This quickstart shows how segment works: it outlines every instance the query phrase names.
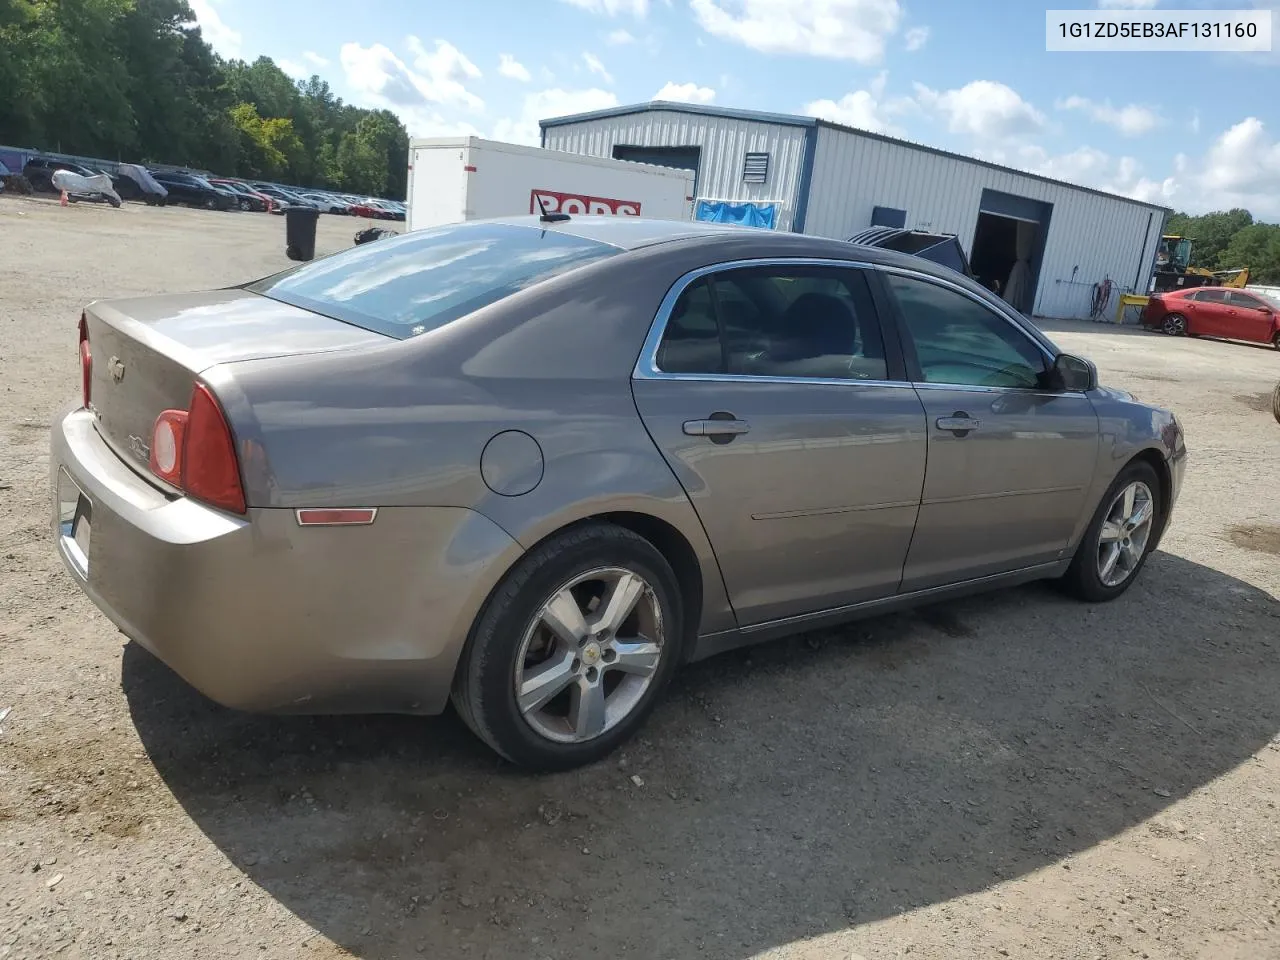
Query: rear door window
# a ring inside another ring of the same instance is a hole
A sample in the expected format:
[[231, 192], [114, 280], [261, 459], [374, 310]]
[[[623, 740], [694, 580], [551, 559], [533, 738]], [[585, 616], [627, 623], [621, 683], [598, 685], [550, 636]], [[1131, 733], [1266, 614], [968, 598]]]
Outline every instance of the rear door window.
[[751, 376], [794, 379], [887, 380], [888, 372], [881, 332], [864, 273], [856, 268], [775, 266], [721, 271], [691, 285], [675, 303], [655, 359], [658, 369], [665, 373]]
[[247, 285], [249, 291], [398, 339], [406, 339], [437, 328], [553, 276], [622, 253], [618, 247], [554, 231], [508, 224], [464, 223], [411, 232], [357, 247]]

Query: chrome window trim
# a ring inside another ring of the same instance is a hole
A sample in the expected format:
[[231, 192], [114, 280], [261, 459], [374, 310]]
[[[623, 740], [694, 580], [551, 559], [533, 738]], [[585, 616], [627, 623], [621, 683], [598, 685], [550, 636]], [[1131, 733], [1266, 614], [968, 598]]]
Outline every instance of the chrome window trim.
[[[1007, 310], [999, 308], [954, 282], [911, 269], [859, 260], [803, 257], [768, 257], [727, 261], [689, 271], [676, 280], [662, 300], [633, 370], [633, 379], [708, 382], [771, 383], [908, 387], [989, 392], [1014, 391], [1022, 395], [1035, 394], [1050, 396], [1085, 396], [1085, 393], [1041, 391], [1025, 388], [988, 387], [961, 384], [915, 383], [908, 380], [876, 380], [786, 377], [705, 373], [696, 374], [663, 372], [656, 364], [656, 355], [675, 303], [688, 287], [699, 279], [731, 270], [776, 267], [821, 267], [841, 269], [860, 269], [891, 273], [941, 286], [967, 298], [1004, 320], [1029, 339], [1051, 367], [1056, 357], [1042, 333], [1030, 330], [1020, 314], [1016, 320]], [[882, 327], [887, 318], [881, 318]]]
[[910, 386], [904, 381], [761, 376], [737, 374], [689, 374], [663, 372], [656, 364], [656, 355], [675, 303], [688, 287], [698, 280], [710, 275], [738, 269], [749, 269], [765, 267], [825, 267], [841, 269], [872, 269], [874, 265], [861, 260], [839, 260], [826, 258], [770, 257], [720, 262], [688, 272], [675, 282], [662, 300], [633, 370], [633, 378], [643, 380], [680, 380], [706, 382], [764, 382], [798, 384], [821, 384], [846, 386], [853, 384], [872, 386]]

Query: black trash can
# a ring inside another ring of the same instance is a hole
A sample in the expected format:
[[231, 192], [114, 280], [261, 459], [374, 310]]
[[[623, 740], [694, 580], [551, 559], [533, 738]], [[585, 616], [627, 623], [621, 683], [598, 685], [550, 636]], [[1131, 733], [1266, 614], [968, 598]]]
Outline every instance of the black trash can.
[[314, 259], [317, 222], [321, 212], [315, 208], [293, 206], [285, 212], [286, 224], [286, 254], [289, 259], [297, 261], [309, 261]]

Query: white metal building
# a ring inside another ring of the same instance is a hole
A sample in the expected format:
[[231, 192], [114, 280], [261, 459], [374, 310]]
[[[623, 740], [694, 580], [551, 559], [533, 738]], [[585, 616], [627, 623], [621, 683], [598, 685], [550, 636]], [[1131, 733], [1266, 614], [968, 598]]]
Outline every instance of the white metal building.
[[[933, 148], [812, 118], [657, 101], [541, 121], [544, 148], [693, 169], [699, 216], [731, 204], [754, 203], [774, 228], [843, 239], [868, 226], [906, 227], [957, 235], [981, 281], [998, 287], [1017, 308], [1047, 317], [1090, 317], [1096, 285], [1110, 279], [1114, 296], [1124, 291], [1147, 291], [1168, 209]], [[1019, 260], [1031, 269], [1021, 294], [1007, 281]]]

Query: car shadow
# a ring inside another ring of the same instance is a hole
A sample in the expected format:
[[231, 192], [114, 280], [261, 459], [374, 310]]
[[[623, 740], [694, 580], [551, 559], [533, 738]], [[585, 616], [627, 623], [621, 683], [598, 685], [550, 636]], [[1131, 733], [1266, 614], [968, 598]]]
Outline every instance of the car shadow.
[[1055, 333], [1105, 334], [1136, 337], [1167, 336], [1160, 331], [1143, 327], [1134, 323], [1117, 324], [1111, 319], [1095, 321], [1072, 319], [1054, 319], [1042, 317], [1034, 317], [1033, 322], [1041, 330], [1051, 336]]
[[272, 718], [233, 713], [204, 700], [134, 644], [125, 649], [123, 683], [134, 722], [157, 770], [190, 817], [234, 865], [305, 922], [357, 956], [382, 960], [411, 955], [534, 956], [633, 955], [739, 957], [970, 893], [1069, 857], [1142, 822], [1246, 760], [1280, 731], [1280, 605], [1269, 594], [1208, 567], [1158, 552], [1128, 595], [1108, 605], [1079, 605], [1044, 585], [1033, 585], [730, 653], [685, 669], [642, 733], [622, 753], [591, 768], [553, 776], [528, 776], [497, 760], [453, 717]]

